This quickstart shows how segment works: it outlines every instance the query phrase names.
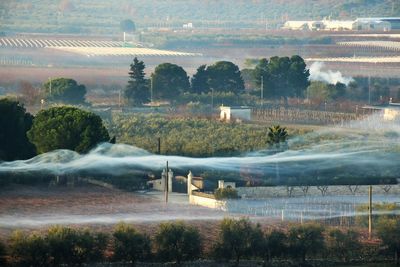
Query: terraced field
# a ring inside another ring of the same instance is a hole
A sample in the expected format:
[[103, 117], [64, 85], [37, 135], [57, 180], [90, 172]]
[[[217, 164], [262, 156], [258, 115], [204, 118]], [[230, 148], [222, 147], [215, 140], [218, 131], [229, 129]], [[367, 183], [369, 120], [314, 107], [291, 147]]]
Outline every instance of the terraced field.
[[54, 50], [76, 54], [90, 57], [93, 56], [179, 56], [198, 56], [199, 54], [162, 50], [137, 47], [132, 47], [132, 44], [128, 44], [121, 41], [90, 40], [56, 39], [44, 39], [22, 38], [0, 38], [0, 48], [26, 49], [49, 48]]
[[143, 48], [117, 47], [50, 47], [50, 48], [64, 51], [86, 56], [146, 56], [201, 56], [201, 54], [189, 53], [172, 51], [164, 50], [153, 49]]
[[10, 38], [0, 38], [0, 47], [23, 48], [33, 48], [56, 47], [123, 47], [124, 42], [118, 41], [104, 41], [82, 40], [55, 39], [40, 39]]
[[358, 48], [376, 49], [385, 50], [396, 51], [400, 51], [400, 42], [390, 41], [350, 41], [346, 42], [338, 42], [337, 45], [342, 46], [346, 46]]
[[392, 57], [333, 57], [331, 58], [327, 57], [321, 58], [306, 58], [306, 61], [311, 62], [324, 62], [345, 63], [372, 63], [376, 64], [393, 63], [400, 63], [400, 56], [394, 56]]

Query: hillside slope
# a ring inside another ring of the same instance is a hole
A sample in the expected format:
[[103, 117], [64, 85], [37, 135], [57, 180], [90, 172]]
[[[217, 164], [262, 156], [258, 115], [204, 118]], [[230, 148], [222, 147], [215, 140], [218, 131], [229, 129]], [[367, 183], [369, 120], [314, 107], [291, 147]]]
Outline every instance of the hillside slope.
[[209, 26], [218, 25], [226, 27], [245, 26], [255, 26], [264, 27], [266, 23], [277, 23], [289, 19], [316, 19], [328, 16], [335, 18], [350, 18], [370, 16], [400, 16], [400, 1], [396, 0], [250, 0], [149, 0], [121, 0], [117, 2], [106, 0], [9, 0], [0, 2], [0, 30], [5, 31], [78, 33], [111, 33], [118, 30], [120, 21], [125, 18], [132, 18], [139, 27], [158, 26], [180, 26], [184, 23], [193, 22], [197, 26]]

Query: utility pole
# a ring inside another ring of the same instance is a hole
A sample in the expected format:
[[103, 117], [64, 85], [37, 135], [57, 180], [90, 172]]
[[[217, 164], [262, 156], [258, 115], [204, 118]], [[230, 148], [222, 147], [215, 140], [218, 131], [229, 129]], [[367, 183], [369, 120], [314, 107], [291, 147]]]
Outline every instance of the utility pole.
[[214, 105], [214, 96], [213, 98], [214, 93], [214, 89], [212, 88], [211, 87], [212, 91], [211, 106], [212, 111], [213, 111]]
[[157, 151], [160, 156], [161, 152], [161, 139], [159, 136], [157, 142], [158, 140], [158, 150]]
[[166, 163], [166, 172], [164, 177], [165, 179], [164, 183], [165, 187], [164, 189], [165, 191], [165, 203], [168, 203], [168, 170], [169, 172], [168, 164], [168, 160]]
[[150, 95], [151, 93], [150, 98], [150, 102], [152, 106], [153, 102], [153, 75], [151, 75], [150, 80], [150, 84], [151, 82], [150, 87]]
[[372, 187], [370, 184], [369, 189], [369, 221], [368, 219], [369, 225], [368, 230], [369, 236], [369, 240], [371, 240], [372, 236]]
[[120, 109], [121, 106], [121, 89], [119, 90], [118, 99], [118, 105]]
[[261, 78], [261, 104], [263, 107], [263, 98], [264, 84], [264, 79], [262, 75]]
[[371, 87], [370, 89], [371, 85], [371, 78], [369, 74], [368, 79], [368, 103], [370, 106], [371, 102]]
[[49, 87], [50, 97], [52, 94], [52, 79], [53, 78], [49, 77], [50, 82]]

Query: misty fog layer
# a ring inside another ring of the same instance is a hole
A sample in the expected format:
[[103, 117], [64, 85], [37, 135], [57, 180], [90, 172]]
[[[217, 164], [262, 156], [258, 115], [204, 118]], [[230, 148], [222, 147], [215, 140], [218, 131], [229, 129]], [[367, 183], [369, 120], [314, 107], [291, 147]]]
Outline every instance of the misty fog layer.
[[323, 173], [333, 172], [354, 177], [394, 177], [398, 168], [398, 159], [400, 159], [399, 139], [400, 135], [400, 126], [393, 122], [383, 122], [381, 114], [375, 114], [361, 121], [352, 122], [342, 127], [334, 126], [318, 131], [299, 136], [291, 136], [288, 145], [289, 149], [282, 152], [270, 149], [261, 150], [234, 157], [224, 157], [194, 158], [170, 155], [156, 155], [139, 148], [122, 144], [101, 144], [87, 154], [83, 155], [67, 150], [59, 150], [37, 156], [31, 159], [0, 163], [0, 173], [24, 173], [37, 172], [55, 175], [64, 175], [82, 173], [89, 175], [121, 175], [128, 174], [138, 171], [158, 171], [162, 169], [168, 160], [170, 168], [187, 172], [191, 170], [207, 171], [208, 170], [234, 172], [239, 172], [245, 169], [248, 173], [266, 176], [275, 174], [278, 164], [280, 175], [289, 177], [302, 175], [317, 176]]

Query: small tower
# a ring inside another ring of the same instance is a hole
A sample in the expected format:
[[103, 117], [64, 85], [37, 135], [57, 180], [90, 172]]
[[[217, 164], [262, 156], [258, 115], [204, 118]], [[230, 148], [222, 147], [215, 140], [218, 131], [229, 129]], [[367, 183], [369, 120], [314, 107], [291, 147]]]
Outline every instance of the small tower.
[[192, 193], [192, 185], [193, 175], [191, 171], [189, 171], [189, 173], [187, 177], [187, 194], [190, 196]]
[[172, 170], [170, 169], [169, 168], [168, 175], [168, 192], [172, 192], [173, 180], [174, 174]]
[[164, 191], [166, 187], [167, 178], [167, 174], [165, 169], [164, 168], [161, 174], [161, 187], [162, 189], [160, 190]]

